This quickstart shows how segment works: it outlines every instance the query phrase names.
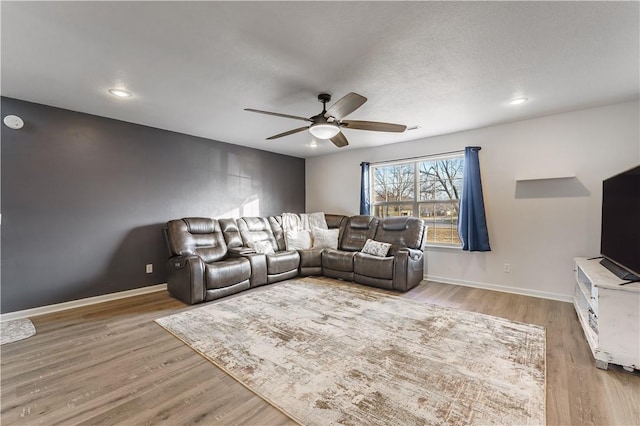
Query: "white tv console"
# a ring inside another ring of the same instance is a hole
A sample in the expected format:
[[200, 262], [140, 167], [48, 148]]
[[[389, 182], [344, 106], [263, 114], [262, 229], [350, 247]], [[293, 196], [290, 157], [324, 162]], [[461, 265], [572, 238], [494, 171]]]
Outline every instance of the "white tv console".
[[576, 286], [574, 296], [574, 306], [598, 368], [607, 369], [609, 363], [621, 365], [626, 370], [640, 369], [640, 283], [619, 285], [626, 282], [620, 279], [599, 263], [601, 259], [589, 259], [580, 257], [575, 259], [575, 266]]

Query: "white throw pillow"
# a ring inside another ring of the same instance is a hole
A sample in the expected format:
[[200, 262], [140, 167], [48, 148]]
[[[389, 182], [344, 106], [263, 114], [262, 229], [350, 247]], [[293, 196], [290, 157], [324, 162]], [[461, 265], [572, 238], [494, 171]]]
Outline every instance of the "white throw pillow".
[[337, 249], [338, 241], [339, 229], [323, 229], [316, 227], [313, 230], [313, 248], [326, 248]]
[[328, 229], [328, 227], [325, 216], [324, 212], [315, 212], [317, 213], [312, 213], [308, 214], [309, 229], [319, 228], [322, 229]]
[[286, 250], [303, 250], [310, 249], [312, 245], [312, 240], [311, 231], [307, 230], [300, 231], [289, 231], [285, 232]]
[[261, 241], [257, 242], [249, 243], [248, 246], [256, 251], [256, 253], [263, 254], [269, 254], [274, 253], [274, 249], [273, 246], [270, 241]]
[[361, 252], [381, 257], [386, 257], [391, 245], [390, 243], [379, 242], [374, 240], [368, 239], [365, 244]]

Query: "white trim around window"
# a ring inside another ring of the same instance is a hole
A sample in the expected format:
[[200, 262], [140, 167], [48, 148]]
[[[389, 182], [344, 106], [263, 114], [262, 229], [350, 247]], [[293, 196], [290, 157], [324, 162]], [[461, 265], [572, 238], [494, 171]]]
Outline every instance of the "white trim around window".
[[457, 152], [385, 162], [372, 163], [370, 173], [370, 195], [372, 214], [379, 217], [394, 216], [414, 216], [424, 219], [428, 227], [426, 246], [458, 248], [462, 246], [457, 231], [458, 214], [462, 190], [462, 183], [464, 164], [464, 151]]

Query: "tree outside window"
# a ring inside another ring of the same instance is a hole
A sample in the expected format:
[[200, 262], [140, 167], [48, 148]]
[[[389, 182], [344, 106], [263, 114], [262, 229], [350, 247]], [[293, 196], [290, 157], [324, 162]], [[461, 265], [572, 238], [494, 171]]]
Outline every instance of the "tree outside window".
[[461, 244], [457, 231], [458, 216], [462, 189], [464, 158], [462, 153], [458, 155], [435, 158], [424, 158], [409, 162], [372, 165], [371, 180], [373, 214], [380, 217], [393, 216], [415, 216], [424, 219], [428, 227], [427, 242], [431, 244], [456, 245]]

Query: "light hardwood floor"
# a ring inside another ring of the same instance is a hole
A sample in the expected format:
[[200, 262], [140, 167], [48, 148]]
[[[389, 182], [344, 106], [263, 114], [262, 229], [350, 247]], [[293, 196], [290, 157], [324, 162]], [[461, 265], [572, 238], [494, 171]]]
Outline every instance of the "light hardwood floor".
[[[1, 425], [137, 424], [268, 425], [294, 424], [291, 420], [228, 376], [152, 321], [157, 318], [189, 308], [164, 293], [160, 292], [32, 318], [38, 334], [26, 340], [1, 346]], [[401, 297], [512, 319], [547, 327], [547, 424], [552, 425], [635, 425], [640, 424], [640, 373], [627, 373], [616, 365], [605, 371], [596, 369], [575, 313], [572, 304], [504, 293], [429, 282], [425, 282]]]

